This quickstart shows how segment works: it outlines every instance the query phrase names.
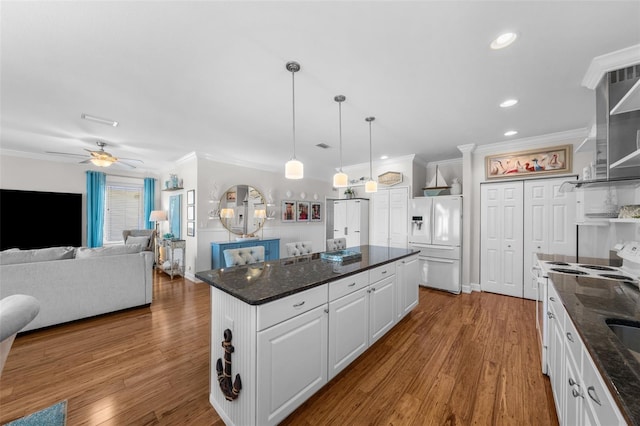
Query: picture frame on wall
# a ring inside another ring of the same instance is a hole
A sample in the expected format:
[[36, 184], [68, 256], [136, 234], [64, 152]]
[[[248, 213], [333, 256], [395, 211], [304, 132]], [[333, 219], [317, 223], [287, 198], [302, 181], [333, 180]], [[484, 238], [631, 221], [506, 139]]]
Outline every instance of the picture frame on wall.
[[187, 220], [190, 221], [194, 221], [195, 219], [195, 206], [193, 205], [188, 205], [187, 208]]
[[195, 235], [195, 222], [187, 222], [187, 236], [194, 237]]
[[571, 173], [572, 169], [572, 145], [559, 146], [501, 154], [485, 156], [485, 174], [487, 180], [511, 178], [519, 178], [536, 177], [540, 175], [567, 173]]
[[322, 203], [320, 202], [311, 202], [310, 207], [310, 221], [313, 222], [321, 222], [322, 220]]
[[195, 203], [195, 190], [191, 190], [187, 191], [187, 205], [194, 205]]
[[296, 211], [297, 213], [296, 205], [296, 201], [288, 200], [282, 200], [282, 213], [281, 218], [282, 222], [296, 222]]
[[306, 201], [298, 201], [296, 205], [296, 220], [299, 222], [308, 222], [311, 220], [309, 219], [310, 213], [310, 203]]

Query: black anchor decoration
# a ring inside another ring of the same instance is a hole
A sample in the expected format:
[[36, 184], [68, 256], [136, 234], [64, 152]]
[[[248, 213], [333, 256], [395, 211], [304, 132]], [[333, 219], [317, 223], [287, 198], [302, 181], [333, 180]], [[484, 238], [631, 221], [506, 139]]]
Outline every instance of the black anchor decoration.
[[234, 346], [231, 345], [232, 335], [231, 330], [227, 329], [224, 332], [224, 339], [222, 342], [222, 346], [224, 349], [224, 370], [222, 364], [222, 359], [218, 358], [216, 365], [217, 374], [220, 387], [224, 395], [226, 400], [231, 401], [235, 400], [237, 398], [242, 387], [240, 375], [236, 374], [235, 380], [232, 385], [231, 376], [231, 355], [234, 351]]

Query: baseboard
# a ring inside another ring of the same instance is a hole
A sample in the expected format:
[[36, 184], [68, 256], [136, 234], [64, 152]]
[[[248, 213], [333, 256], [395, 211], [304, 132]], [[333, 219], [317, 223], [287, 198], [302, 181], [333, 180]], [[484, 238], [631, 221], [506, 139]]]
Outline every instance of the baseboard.
[[480, 284], [474, 283], [470, 283], [471, 291], [482, 292]]

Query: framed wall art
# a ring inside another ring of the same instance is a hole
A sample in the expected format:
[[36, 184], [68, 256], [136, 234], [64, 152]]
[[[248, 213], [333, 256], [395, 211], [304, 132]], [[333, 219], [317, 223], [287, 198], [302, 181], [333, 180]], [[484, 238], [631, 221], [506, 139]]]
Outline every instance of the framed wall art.
[[318, 202], [311, 202], [311, 206], [310, 211], [311, 211], [310, 220], [312, 222], [321, 222], [322, 220], [322, 203]]
[[307, 201], [298, 201], [297, 204], [297, 216], [296, 220], [299, 222], [307, 222], [310, 220], [309, 217], [309, 213], [310, 203]]
[[188, 205], [187, 208], [187, 220], [190, 221], [194, 221], [195, 219], [195, 206], [193, 205]]
[[571, 173], [572, 169], [572, 145], [565, 145], [560, 146], [508, 153], [486, 156], [485, 159], [485, 174], [487, 180], [506, 178], [519, 178], [536, 177], [540, 175], [566, 173]]
[[187, 191], [187, 205], [194, 205], [195, 203], [195, 190], [191, 190]]
[[194, 235], [195, 237], [195, 222], [188, 222], [187, 225], [187, 236], [193, 237]]
[[284, 200], [282, 203], [282, 217], [281, 215], [282, 222], [296, 222], [296, 201]]

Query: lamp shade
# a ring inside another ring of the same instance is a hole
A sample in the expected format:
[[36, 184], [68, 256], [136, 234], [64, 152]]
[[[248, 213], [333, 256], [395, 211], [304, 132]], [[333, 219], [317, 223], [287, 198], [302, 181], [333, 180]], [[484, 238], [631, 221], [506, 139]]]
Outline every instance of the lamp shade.
[[347, 187], [348, 185], [348, 175], [341, 171], [333, 175], [333, 186], [337, 188]]
[[259, 219], [263, 219], [266, 218], [266, 210], [264, 209], [259, 209], [254, 211], [254, 217]]
[[116, 160], [112, 158], [106, 158], [96, 157], [90, 159], [90, 162], [96, 166], [101, 167], [108, 167], [112, 165]]
[[374, 180], [370, 180], [366, 182], [365, 187], [365, 192], [368, 193], [372, 193], [377, 192], [377, 182]]
[[220, 217], [223, 218], [227, 219], [235, 217], [234, 216], [234, 210], [231, 208], [222, 208], [220, 212]]
[[155, 210], [150, 213], [149, 221], [151, 222], [155, 222], [166, 221], [167, 219], [167, 212], [163, 210]]
[[302, 179], [304, 174], [304, 168], [303, 163], [298, 160], [294, 158], [286, 162], [285, 169], [285, 178], [290, 179]]

